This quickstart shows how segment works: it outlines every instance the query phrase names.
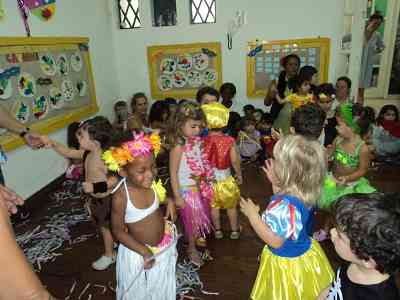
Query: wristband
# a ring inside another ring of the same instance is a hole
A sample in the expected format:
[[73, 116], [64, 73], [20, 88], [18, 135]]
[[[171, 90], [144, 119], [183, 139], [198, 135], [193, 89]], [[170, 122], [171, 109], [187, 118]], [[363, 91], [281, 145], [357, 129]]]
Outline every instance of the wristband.
[[104, 181], [102, 182], [93, 183], [93, 193], [95, 194], [99, 193], [103, 193], [107, 192], [108, 189], [107, 182]]
[[22, 138], [24, 138], [26, 135], [30, 130], [30, 129], [31, 128], [27, 127], [18, 135]]

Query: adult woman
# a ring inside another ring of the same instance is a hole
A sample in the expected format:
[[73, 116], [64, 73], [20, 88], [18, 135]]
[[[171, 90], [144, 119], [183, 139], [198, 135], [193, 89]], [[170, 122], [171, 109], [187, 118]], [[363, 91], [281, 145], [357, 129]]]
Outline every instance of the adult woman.
[[368, 88], [372, 86], [373, 65], [375, 56], [384, 50], [384, 44], [382, 38], [377, 30], [380, 26], [384, 20], [382, 15], [377, 12], [372, 15], [369, 19], [365, 29], [364, 38], [364, 45], [361, 62], [359, 87], [358, 100], [360, 104], [364, 104], [364, 94], [365, 88]]
[[336, 99], [339, 104], [342, 104], [347, 102], [351, 102], [350, 97], [351, 83], [352, 85], [351, 79], [346, 76], [341, 76], [343, 77], [339, 77], [336, 82]]
[[128, 129], [130, 130], [141, 131], [147, 131], [149, 128], [147, 111], [148, 109], [148, 100], [145, 94], [141, 92], [134, 94], [131, 101], [131, 107], [132, 113], [130, 117], [128, 119]]

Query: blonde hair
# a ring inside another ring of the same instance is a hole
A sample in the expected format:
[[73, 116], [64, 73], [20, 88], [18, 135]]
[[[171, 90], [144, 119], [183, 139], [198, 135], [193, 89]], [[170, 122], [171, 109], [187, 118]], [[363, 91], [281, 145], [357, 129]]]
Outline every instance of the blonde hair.
[[173, 119], [169, 127], [168, 138], [168, 143], [170, 147], [177, 145], [185, 145], [185, 137], [182, 131], [182, 128], [188, 120], [201, 121], [203, 127], [204, 125], [205, 127], [206, 121], [204, 113], [199, 104], [191, 101], [184, 101], [178, 105], [178, 107]]
[[306, 139], [298, 135], [288, 135], [278, 141], [273, 150], [274, 158], [274, 172], [282, 194], [287, 194], [299, 197], [306, 205], [310, 206], [315, 205], [320, 195], [323, 183], [326, 173], [326, 166], [323, 149], [319, 142]]

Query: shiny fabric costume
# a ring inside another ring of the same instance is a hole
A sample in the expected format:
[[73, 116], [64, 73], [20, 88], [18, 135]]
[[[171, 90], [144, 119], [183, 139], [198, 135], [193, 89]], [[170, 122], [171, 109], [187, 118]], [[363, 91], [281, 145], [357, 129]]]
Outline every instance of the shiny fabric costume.
[[229, 115], [229, 111], [226, 107], [219, 103], [210, 103], [202, 106], [203, 112], [205, 113], [207, 121], [207, 125], [210, 130], [217, 129], [217, 130], [221, 129], [221, 132], [210, 134], [204, 138], [204, 150], [208, 161], [213, 170], [215, 181], [213, 185], [213, 199], [211, 204], [213, 208], [224, 209], [230, 209], [236, 207], [237, 202], [240, 198], [240, 191], [236, 181], [231, 174], [231, 167], [232, 163], [230, 157], [230, 151], [235, 145], [235, 139], [222, 133], [222, 129], [227, 126]]
[[328, 260], [318, 242], [309, 237], [306, 230], [307, 220], [311, 217], [310, 211], [298, 198], [288, 195], [274, 195], [269, 205], [263, 214], [262, 219], [271, 229], [274, 233], [284, 239], [284, 242], [280, 248], [273, 248], [267, 245], [263, 249], [259, 268], [256, 280], [251, 293], [251, 299], [256, 300], [287, 300], [291, 299], [302, 300], [316, 299], [320, 292], [324, 289], [332, 282], [333, 274], [331, 267]]
[[[364, 177], [360, 177], [358, 180], [354, 181], [342, 186], [337, 185], [332, 175], [328, 175], [325, 180], [320, 203], [320, 207], [324, 208], [328, 208], [340, 197], [347, 194], [356, 193], [371, 193], [376, 191], [376, 189], [370, 185], [368, 180]], [[340, 147], [341, 139], [339, 139], [336, 144], [334, 159], [336, 162], [348, 167], [355, 168], [359, 167], [360, 157], [360, 152], [361, 146], [365, 143], [361, 141], [357, 144], [355, 154], [350, 154], [346, 152]]]

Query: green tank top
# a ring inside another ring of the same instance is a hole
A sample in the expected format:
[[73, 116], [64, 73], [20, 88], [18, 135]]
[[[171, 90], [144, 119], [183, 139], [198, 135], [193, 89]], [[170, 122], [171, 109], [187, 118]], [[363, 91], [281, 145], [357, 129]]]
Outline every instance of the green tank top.
[[345, 151], [341, 149], [340, 144], [342, 140], [341, 139], [336, 143], [335, 154], [335, 160], [341, 163], [342, 165], [350, 167], [355, 168], [359, 166], [360, 156], [360, 151], [361, 147], [364, 143], [364, 141], [360, 140], [356, 147], [355, 154], [350, 154]]

